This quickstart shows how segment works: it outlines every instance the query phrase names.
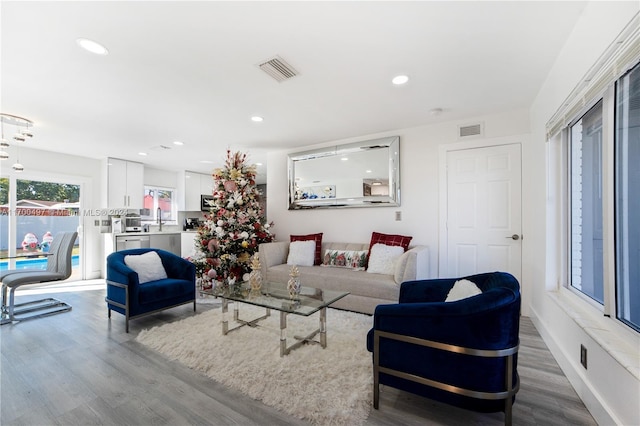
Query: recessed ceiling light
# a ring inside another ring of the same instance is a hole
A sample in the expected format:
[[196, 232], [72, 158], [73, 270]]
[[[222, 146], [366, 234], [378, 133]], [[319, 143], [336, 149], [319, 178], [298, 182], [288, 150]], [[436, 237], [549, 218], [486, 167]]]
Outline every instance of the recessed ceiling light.
[[143, 156], [147, 156], [147, 153], [143, 152], [139, 152], [138, 155]]
[[184, 144], [183, 142], [179, 141], [174, 141], [173, 144], [179, 146], [183, 146]]
[[102, 55], [106, 55], [110, 52], [102, 45], [92, 40], [87, 39], [83, 38], [78, 38], [76, 41], [79, 46], [88, 51], [95, 54]]
[[395, 76], [392, 80], [392, 83], [395, 85], [402, 85], [408, 82], [409, 78], [408, 76], [404, 75], [397, 75], [399, 76]]
[[261, 166], [264, 164], [259, 162], [258, 162], [254, 164], [256, 164], [256, 166]]
[[262, 122], [264, 120], [263, 117], [257, 116], [252, 116], [251, 119], [252, 121], [257, 122]]
[[201, 160], [200, 163], [207, 164], [212, 164], [213, 162], [214, 161], [206, 160]]
[[342, 156], [341, 161], [348, 161], [348, 157], [343, 157]]
[[366, 170], [366, 173], [372, 173], [372, 170]]

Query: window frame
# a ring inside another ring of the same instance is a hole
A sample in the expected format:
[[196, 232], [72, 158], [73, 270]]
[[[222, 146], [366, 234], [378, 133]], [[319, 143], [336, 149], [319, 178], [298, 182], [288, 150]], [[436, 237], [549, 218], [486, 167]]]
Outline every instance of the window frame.
[[604, 303], [606, 288], [605, 284], [606, 280], [605, 275], [605, 259], [603, 255], [603, 274], [602, 278], [603, 294], [603, 303], [600, 303], [596, 298], [577, 288], [573, 283], [573, 226], [572, 222], [573, 214], [572, 192], [573, 188], [573, 147], [574, 141], [572, 135], [572, 129], [581, 121], [602, 101], [602, 143], [600, 155], [602, 166], [600, 173], [602, 177], [600, 184], [601, 188], [602, 204], [602, 226], [603, 254], [605, 250], [604, 244], [606, 244], [605, 217], [604, 207], [605, 199], [605, 183], [606, 179], [604, 175], [606, 170], [605, 164], [605, 126], [604, 121], [606, 120], [605, 97], [603, 96], [595, 99], [589, 106], [582, 109], [579, 113], [565, 128], [566, 136], [567, 161], [566, 165], [567, 173], [567, 214], [567, 243], [566, 247], [567, 257], [567, 273], [565, 281], [568, 288], [581, 296], [592, 301], [595, 306], [602, 307]]
[[[143, 194], [143, 203], [144, 201], [144, 197], [148, 190], [154, 190], [154, 206], [157, 205], [157, 191], [168, 191], [172, 193], [171, 201], [172, 199], [171, 208], [171, 219], [166, 220], [166, 223], [163, 219], [163, 223], [172, 224], [177, 224], [178, 220], [177, 215], [178, 211], [177, 198], [177, 192], [176, 188], [166, 187], [154, 185], [144, 185]], [[156, 217], [157, 207], [152, 208], [154, 209], [149, 209], [143, 208], [141, 211], [141, 222], [147, 224], [152, 224], [157, 223], [158, 218]], [[149, 214], [144, 214], [145, 210], [149, 210]]]
[[[610, 83], [603, 92], [593, 98], [564, 126], [561, 132], [561, 149], [562, 181], [559, 188], [561, 199], [560, 205], [561, 211], [561, 263], [560, 267], [561, 287], [590, 305], [607, 317], [614, 319], [616, 324], [633, 333], [639, 333], [635, 328], [618, 318], [616, 292], [617, 293], [615, 228], [616, 214], [615, 197], [616, 193], [615, 168], [615, 126], [616, 84], [624, 74]], [[571, 139], [570, 135], [571, 127], [596, 105], [602, 100], [602, 161], [603, 255], [603, 295], [604, 303], [602, 304], [571, 285], [571, 148]]]

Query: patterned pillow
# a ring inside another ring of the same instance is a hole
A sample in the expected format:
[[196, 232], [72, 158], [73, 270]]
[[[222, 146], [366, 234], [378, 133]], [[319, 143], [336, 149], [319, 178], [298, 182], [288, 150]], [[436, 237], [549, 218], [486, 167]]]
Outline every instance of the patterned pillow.
[[365, 270], [367, 255], [367, 250], [358, 251], [325, 249], [324, 260], [321, 266], [348, 268], [358, 270]]
[[290, 242], [299, 241], [306, 241], [311, 240], [315, 241], [314, 265], [320, 265], [322, 262], [322, 254], [321, 250], [323, 233], [316, 233], [318, 234], [298, 235], [290, 235]]
[[405, 236], [393, 234], [385, 234], [376, 232], [372, 232], [371, 242], [369, 247], [368, 258], [370, 258], [371, 254], [371, 249], [374, 245], [378, 243], [383, 244], [389, 246], [399, 246], [403, 247], [404, 251], [406, 252], [412, 238], [411, 236]]

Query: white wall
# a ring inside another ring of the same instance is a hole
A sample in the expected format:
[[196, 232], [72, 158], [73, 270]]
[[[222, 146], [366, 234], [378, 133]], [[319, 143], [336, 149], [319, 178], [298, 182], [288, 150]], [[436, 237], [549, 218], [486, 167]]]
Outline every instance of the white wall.
[[[564, 372], [599, 424], [613, 424], [640, 425], [640, 388], [638, 354], [638, 336], [607, 318], [575, 295], [558, 287], [554, 273], [556, 268], [553, 256], [546, 255], [550, 248], [547, 242], [557, 230], [552, 220], [547, 224], [543, 208], [548, 202], [545, 185], [533, 185], [528, 195], [540, 209], [535, 211], [525, 209], [525, 219], [535, 229], [547, 231], [533, 234], [529, 240], [525, 258], [530, 262], [523, 279], [532, 283], [531, 317]], [[531, 179], [541, 183], [546, 181], [546, 164], [545, 124], [587, 72], [639, 9], [639, 2], [612, 3], [608, 2], [594, 2], [588, 4], [573, 31], [531, 108], [531, 131], [532, 141], [525, 153]], [[588, 370], [579, 364], [580, 344], [587, 346], [588, 356]], [[557, 165], [553, 164], [549, 170], [554, 173]], [[549, 219], [558, 216], [550, 212]]]
[[[496, 140], [526, 143], [529, 138], [529, 119], [527, 110], [516, 110], [499, 114], [477, 117], [473, 119], [465, 119], [464, 123], [450, 122], [405, 129], [331, 142], [289, 151], [271, 152], [268, 157], [267, 185], [268, 197], [268, 220], [274, 222], [274, 231], [278, 240], [287, 240], [290, 234], [324, 233], [323, 240], [334, 242], [369, 242], [372, 231], [409, 235], [413, 237], [411, 245], [429, 245], [430, 260], [429, 265], [430, 276], [438, 277], [439, 207], [439, 154], [441, 145], [460, 142], [458, 135], [458, 125], [479, 122], [484, 122], [484, 138], [464, 139], [489, 144]], [[400, 135], [401, 197], [401, 207], [353, 208], [321, 210], [288, 210], [287, 153], [333, 145], [337, 143], [346, 143], [393, 135]], [[534, 184], [531, 179], [523, 179], [523, 195], [528, 193], [527, 186]], [[534, 232], [524, 224], [522, 232], [526, 235]], [[402, 221], [395, 221], [395, 211], [401, 211]], [[531, 208], [524, 196], [524, 209]]]

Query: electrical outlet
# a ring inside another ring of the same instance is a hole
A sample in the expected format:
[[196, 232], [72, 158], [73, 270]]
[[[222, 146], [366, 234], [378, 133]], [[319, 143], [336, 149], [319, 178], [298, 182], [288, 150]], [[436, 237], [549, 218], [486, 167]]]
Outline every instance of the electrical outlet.
[[585, 346], [581, 344], [580, 349], [580, 362], [585, 369], [587, 369], [587, 350]]
[[401, 221], [401, 211], [396, 211], [395, 214], [395, 220], [397, 221]]

